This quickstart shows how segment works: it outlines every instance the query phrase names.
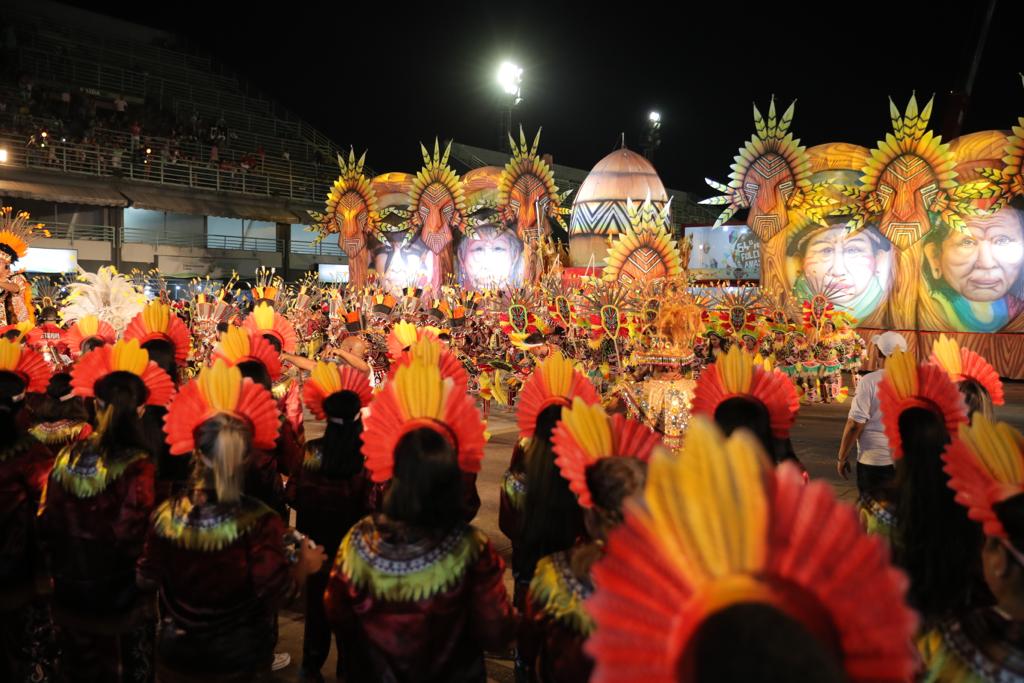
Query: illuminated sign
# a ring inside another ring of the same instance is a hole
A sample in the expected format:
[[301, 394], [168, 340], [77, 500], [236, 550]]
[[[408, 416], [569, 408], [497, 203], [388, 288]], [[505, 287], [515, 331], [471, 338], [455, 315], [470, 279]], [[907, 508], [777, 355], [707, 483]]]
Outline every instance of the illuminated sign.
[[689, 273], [699, 280], [756, 280], [760, 278], [761, 272], [760, 247], [758, 241], [749, 228], [744, 225], [727, 225], [717, 228], [706, 226], [685, 228], [685, 234], [692, 239], [693, 246], [688, 266]]
[[319, 280], [325, 283], [345, 283], [349, 281], [349, 266], [338, 264], [318, 264]]
[[29, 247], [27, 254], [16, 262], [16, 268], [33, 273], [46, 273], [57, 274], [77, 271], [77, 249], [66, 249]]

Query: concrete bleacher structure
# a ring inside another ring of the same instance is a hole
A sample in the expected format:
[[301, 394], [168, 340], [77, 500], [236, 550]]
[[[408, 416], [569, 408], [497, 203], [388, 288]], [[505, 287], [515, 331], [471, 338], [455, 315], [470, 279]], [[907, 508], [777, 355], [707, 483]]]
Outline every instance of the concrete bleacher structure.
[[[10, 0], [2, 9], [3, 21], [16, 27], [19, 82], [0, 83], [0, 100], [10, 103], [1, 121], [0, 148], [7, 152], [5, 163], [0, 163], [0, 198], [46, 222], [54, 236], [35, 245], [78, 249], [79, 264], [88, 269], [111, 262], [120, 267], [159, 267], [165, 274], [227, 276], [233, 268], [245, 277], [261, 265], [275, 266], [294, 276], [321, 263], [345, 263], [336, 243], [313, 244], [313, 235], [305, 231], [309, 210], [319, 210], [337, 170], [333, 162], [338, 148], [327, 137], [214, 62], [167, 33], [44, 0]], [[20, 91], [26, 79], [39, 90], [91, 98], [96, 109], [113, 113], [113, 100], [120, 95], [129, 102], [128, 120], [155, 114], [160, 121], [174, 121], [181, 131], [195, 114], [210, 124], [223, 121], [231, 135], [218, 146], [217, 162], [211, 161], [209, 139], [180, 136], [170, 140], [147, 124], [137, 145], [126, 128], [93, 128], [91, 140], [66, 139], [60, 131], [42, 138], [42, 130], [55, 131], [56, 118], [19, 112]]]

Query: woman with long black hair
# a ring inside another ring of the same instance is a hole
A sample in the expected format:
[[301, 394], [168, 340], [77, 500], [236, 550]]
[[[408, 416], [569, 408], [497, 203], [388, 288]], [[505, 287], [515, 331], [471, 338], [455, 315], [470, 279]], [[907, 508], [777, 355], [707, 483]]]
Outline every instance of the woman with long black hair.
[[526, 600], [524, 627], [520, 630], [519, 649], [525, 670], [531, 672], [531, 678], [546, 683], [585, 683], [590, 677], [593, 662], [584, 654], [583, 647], [593, 629], [593, 624], [582, 604], [593, 592], [591, 568], [602, 556], [609, 533], [622, 522], [625, 501], [643, 490], [646, 473], [646, 462], [661, 441], [660, 435], [644, 425], [617, 415], [609, 418], [600, 405], [588, 405], [578, 398], [570, 408], [564, 408], [552, 438], [558, 469], [583, 507], [587, 537], [569, 549], [542, 558], [537, 564]]
[[277, 435], [278, 412], [268, 391], [242, 376], [239, 370], [218, 359], [211, 368], [204, 368], [196, 380], [185, 386], [170, 407], [165, 428], [172, 455], [193, 454], [194, 470], [188, 491], [161, 504], [153, 514], [153, 524], [138, 566], [139, 584], [159, 590], [162, 619], [157, 640], [157, 667], [161, 681], [252, 681], [270, 675], [276, 638], [275, 622], [279, 603], [300, 590], [308, 574], [317, 571], [326, 559], [321, 549], [300, 538], [291, 551], [286, 543], [287, 530], [284, 520], [262, 502], [243, 493], [247, 459], [253, 448], [272, 449]]
[[29, 681], [37, 665], [47, 675], [52, 664], [37, 650], [41, 636], [53, 638], [46, 607], [35, 598], [35, 581], [46, 573], [38, 561], [38, 540], [36, 536], [35, 514], [52, 462], [51, 451], [19, 426], [19, 415], [24, 407], [26, 394], [45, 391], [50, 370], [41, 355], [14, 342], [0, 339], [0, 681]]
[[53, 579], [53, 609], [61, 651], [60, 673], [66, 680], [109, 681], [147, 680], [152, 677], [151, 665], [154, 623], [151, 601], [136, 588], [135, 569], [154, 504], [154, 467], [139, 421], [145, 405], [167, 405], [174, 390], [169, 376], [154, 363], [136, 341], [122, 341], [90, 352], [87, 362], [79, 362], [72, 371], [72, 385], [78, 396], [95, 398], [96, 428], [91, 438], [65, 446], [55, 461], [39, 511], [40, 525], [50, 560]]
[[499, 526], [512, 542], [512, 568], [515, 585], [515, 603], [520, 610], [537, 561], [542, 557], [571, 547], [584, 532], [582, 512], [566, 482], [559, 474], [551, 444], [551, 435], [565, 407], [569, 406], [578, 397], [588, 404], [595, 404], [600, 400], [593, 384], [583, 375], [574, 369], [571, 362], [556, 351], [540, 363], [524, 387], [518, 405], [518, 424], [521, 439], [515, 450], [500, 493]]
[[[286, 495], [289, 505], [297, 511], [296, 527], [302, 533], [322, 543], [328, 556], [334, 557], [344, 536], [354, 524], [372, 511], [374, 488], [361, 453], [363, 428], [362, 409], [369, 404], [372, 394], [367, 376], [353, 368], [320, 362], [315, 365], [303, 388], [304, 403], [317, 419], [326, 420], [324, 437], [307, 442], [304, 461], [288, 481]], [[329, 573], [323, 569], [307, 579], [305, 626], [303, 642], [302, 678], [311, 681], [322, 680], [320, 671], [329, 654], [332, 634], [325, 615], [323, 597]]]
[[889, 441], [896, 467], [896, 479], [899, 495], [893, 541], [893, 561], [906, 571], [910, 580], [908, 601], [920, 613], [925, 629], [959, 610], [986, 603], [990, 598], [982, 580], [978, 557], [982, 541], [980, 529], [968, 519], [966, 511], [955, 502], [953, 491], [948, 487], [949, 475], [944, 471], [942, 457], [961, 425], [967, 424], [968, 416], [963, 397], [942, 368], [932, 364], [919, 365], [909, 353], [896, 351], [885, 362], [885, 375], [879, 385], [878, 394], [884, 429]]
[[484, 445], [483, 424], [465, 385], [443, 377], [439, 367], [414, 353], [407, 364], [403, 364], [371, 404], [365, 427], [363, 452], [374, 482], [390, 481], [381, 513], [358, 522], [341, 543], [325, 596], [326, 613], [339, 638], [344, 676], [347, 681], [411, 680], [456, 683], [485, 681], [484, 650], [501, 651], [512, 639], [517, 622], [503, 583], [503, 562], [485, 535], [465, 522], [462, 472], [478, 472]]
[[[123, 337], [128, 340], [135, 339], [158, 366], [165, 371], [177, 388], [180, 368], [186, 363], [190, 346], [190, 332], [184, 323], [167, 304], [159, 300], [153, 300], [127, 325]], [[157, 500], [161, 501], [171, 496], [185, 485], [191, 468], [188, 458], [172, 458], [164, 438], [163, 425], [167, 410], [167, 405], [148, 405], [145, 409], [142, 419], [142, 428], [147, 447], [156, 463], [156, 484]]]
[[925, 674], [919, 680], [971, 683], [1024, 680], [1024, 554], [1021, 550], [1024, 545], [1024, 437], [1007, 424], [991, 422], [983, 413], [975, 412], [970, 427], [962, 427], [943, 457], [956, 501], [968, 509], [970, 520], [979, 525], [985, 537], [979, 555], [985, 582], [993, 597], [993, 603], [954, 612], [920, 637], [917, 643]]

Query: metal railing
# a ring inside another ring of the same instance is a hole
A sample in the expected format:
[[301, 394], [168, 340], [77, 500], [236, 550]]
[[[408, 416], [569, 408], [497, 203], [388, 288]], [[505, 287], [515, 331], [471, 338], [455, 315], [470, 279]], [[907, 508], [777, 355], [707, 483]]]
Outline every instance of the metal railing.
[[[167, 246], [273, 253], [284, 253], [285, 239], [206, 234], [185, 234], [139, 227], [125, 226], [120, 232], [122, 244], [144, 244], [156, 247]], [[51, 221], [44, 224], [52, 239], [65, 239], [73, 242], [77, 240], [113, 242], [118, 228], [107, 225], [93, 225]], [[339, 257], [343, 255], [337, 243], [296, 240], [290, 242], [290, 253], [295, 254]], [[45, 246], [45, 238], [37, 244]]]
[[343, 253], [336, 242], [329, 242], [323, 241], [314, 243], [314, 241], [298, 241], [292, 240], [290, 250], [292, 254], [317, 255], [337, 257], [341, 257]]
[[282, 252], [284, 248], [284, 239], [202, 234], [185, 234], [126, 226], [122, 232], [124, 243], [143, 244], [154, 246], [169, 246], [261, 252]]
[[[72, 242], [79, 240], [112, 242], [117, 229], [113, 226], [80, 224], [64, 222], [45, 222], [45, 228], [50, 234], [50, 238], [57, 239], [65, 239]], [[43, 222], [43, 217], [34, 217]]]
[[8, 150], [7, 165], [26, 168], [102, 177], [120, 177], [143, 182], [187, 187], [204, 190], [293, 199], [317, 204], [322, 201], [329, 187], [329, 182], [293, 174], [277, 165], [267, 165], [263, 171], [234, 168], [227, 169], [204, 162], [186, 161], [166, 162], [156, 155], [143, 156], [133, 155], [120, 149], [56, 141], [43, 142], [41, 138], [36, 138], [33, 144], [26, 144], [25, 140], [8, 136], [0, 136], [0, 145]]

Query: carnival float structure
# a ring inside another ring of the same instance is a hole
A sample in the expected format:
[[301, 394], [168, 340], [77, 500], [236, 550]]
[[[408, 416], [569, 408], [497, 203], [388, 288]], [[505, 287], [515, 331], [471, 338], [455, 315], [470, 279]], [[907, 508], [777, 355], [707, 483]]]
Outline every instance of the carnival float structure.
[[[574, 320], [594, 316], [585, 333], [614, 345], [621, 328], [635, 335], [654, 330], [663, 293], [669, 282], [705, 309], [705, 321], [728, 336], [750, 332], [750, 351], [773, 326], [801, 326], [804, 309], [830, 313], [812, 317], [817, 326], [809, 336], [807, 366], [833, 366], [837, 359], [812, 351], [819, 338], [856, 325], [864, 339], [881, 330], [900, 330], [922, 355], [942, 332], [989, 358], [1002, 376], [1024, 377], [1024, 179], [1024, 118], [1010, 131], [981, 131], [946, 142], [929, 129], [933, 104], [912, 97], [902, 110], [890, 101], [892, 127], [872, 149], [840, 141], [806, 147], [796, 135], [795, 106], [754, 108], [754, 134], [738, 149], [726, 182], [707, 181], [719, 194], [701, 203], [723, 207], [715, 227], [741, 219], [757, 239], [760, 251], [761, 287], [738, 296], [752, 308], [741, 315], [718, 287], [717, 293], [686, 286], [690, 246], [670, 220], [670, 198], [650, 161], [623, 146], [597, 162], [572, 199], [557, 187], [551, 165], [540, 153], [540, 130], [531, 140], [521, 131], [506, 165], [475, 168], [460, 176], [449, 163], [451, 145], [420, 146], [424, 165], [415, 173], [391, 172], [372, 178], [365, 175], [365, 155], [339, 158], [339, 176], [328, 196], [324, 212], [313, 216], [320, 238], [335, 237], [349, 260], [349, 290], [364, 289], [406, 301], [413, 296], [456, 305], [471, 291], [493, 302], [518, 298], [530, 313], [548, 308]], [[462, 292], [456, 298], [444, 290], [454, 285]]]

